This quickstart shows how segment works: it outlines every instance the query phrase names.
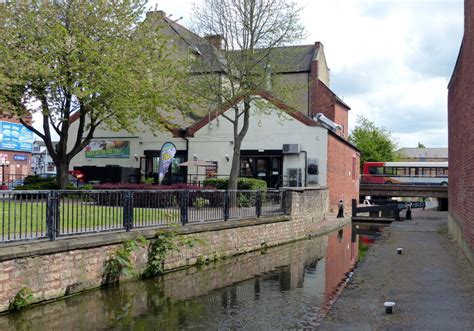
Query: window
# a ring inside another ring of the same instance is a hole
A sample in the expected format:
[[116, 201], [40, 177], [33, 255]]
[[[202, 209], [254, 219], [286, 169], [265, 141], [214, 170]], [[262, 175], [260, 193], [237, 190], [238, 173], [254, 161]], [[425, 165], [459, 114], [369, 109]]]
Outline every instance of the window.
[[252, 177], [253, 175], [252, 167], [253, 159], [251, 158], [241, 158], [240, 163], [240, 176], [247, 177]]
[[368, 170], [369, 174], [375, 175], [379, 174], [383, 174], [383, 167], [369, 167]]
[[396, 174], [399, 176], [407, 176], [408, 174], [408, 168], [398, 167], [400, 168], [396, 168]]
[[384, 169], [384, 173], [387, 175], [395, 175], [396, 173], [396, 168], [390, 167], [385, 167]]

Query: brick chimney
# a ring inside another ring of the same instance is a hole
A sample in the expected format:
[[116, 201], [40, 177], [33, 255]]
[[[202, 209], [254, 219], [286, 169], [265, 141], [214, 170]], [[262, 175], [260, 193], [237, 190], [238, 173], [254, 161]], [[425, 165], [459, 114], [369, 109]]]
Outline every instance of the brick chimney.
[[212, 45], [216, 48], [218, 49], [222, 49], [223, 47], [222, 43], [223, 41], [223, 36], [221, 35], [207, 35], [209, 36], [205, 36], [205, 39]]

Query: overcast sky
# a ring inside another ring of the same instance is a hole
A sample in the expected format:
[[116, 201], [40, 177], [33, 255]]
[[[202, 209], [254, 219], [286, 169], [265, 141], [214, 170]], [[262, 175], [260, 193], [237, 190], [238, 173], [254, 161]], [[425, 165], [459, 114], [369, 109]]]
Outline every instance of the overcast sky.
[[[303, 8], [302, 21], [307, 31], [307, 38], [294, 44], [311, 44], [318, 40], [323, 43], [328, 65], [331, 70], [331, 89], [342, 98], [352, 109], [350, 113], [350, 128], [355, 127], [357, 115], [364, 115], [376, 124], [390, 130], [397, 141], [399, 147], [416, 147], [419, 141], [428, 147], [447, 147], [447, 87], [461, 43], [463, 30], [463, 0], [296, 0]], [[180, 23], [188, 27], [192, 12], [191, 0], [159, 0], [150, 2], [176, 19], [183, 17]]]

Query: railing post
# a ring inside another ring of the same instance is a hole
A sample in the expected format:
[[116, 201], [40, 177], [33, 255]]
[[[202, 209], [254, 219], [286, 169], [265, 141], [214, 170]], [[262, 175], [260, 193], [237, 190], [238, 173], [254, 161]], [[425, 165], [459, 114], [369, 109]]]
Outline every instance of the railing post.
[[224, 217], [224, 221], [226, 221], [229, 219], [229, 215], [230, 199], [229, 192], [227, 189], [224, 194], [224, 204], [223, 209]]
[[256, 215], [258, 219], [261, 215], [262, 207], [262, 197], [261, 192], [262, 191], [258, 190], [256, 192]]
[[50, 191], [47, 196], [46, 209], [47, 214], [46, 217], [46, 221], [47, 235], [50, 241], [54, 241], [57, 236], [59, 228], [59, 212], [58, 197], [59, 195], [57, 191]]
[[180, 192], [180, 207], [181, 223], [183, 226], [187, 224], [188, 222], [188, 214], [189, 196], [189, 192], [188, 190], [184, 190]]
[[134, 199], [133, 192], [131, 191], [127, 191], [124, 193], [123, 200], [123, 225], [126, 231], [130, 231], [133, 227], [133, 209]]

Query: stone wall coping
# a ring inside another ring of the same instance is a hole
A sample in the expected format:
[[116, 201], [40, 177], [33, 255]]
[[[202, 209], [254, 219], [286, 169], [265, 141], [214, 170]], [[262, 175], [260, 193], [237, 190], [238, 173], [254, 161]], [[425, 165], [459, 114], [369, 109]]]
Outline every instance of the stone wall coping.
[[280, 190], [290, 191], [301, 192], [308, 191], [323, 190], [327, 190], [327, 187], [325, 186], [314, 186], [310, 187], [281, 187]]
[[[41, 255], [45, 255], [81, 249], [86, 249], [110, 245], [119, 244], [127, 240], [136, 239], [140, 234], [147, 239], [155, 237], [157, 231], [172, 228], [167, 226], [158, 227], [134, 229], [129, 232], [120, 232], [106, 233], [83, 235], [79, 237], [63, 237], [54, 241], [40, 241], [9, 244], [0, 247], [0, 261], [5, 261], [14, 259], [31, 257]], [[290, 217], [285, 214], [280, 216], [274, 216], [246, 219], [234, 219], [226, 221], [217, 221], [193, 224], [188, 224], [175, 229], [181, 234], [189, 234], [213, 231], [218, 231], [228, 229], [291, 221]]]

